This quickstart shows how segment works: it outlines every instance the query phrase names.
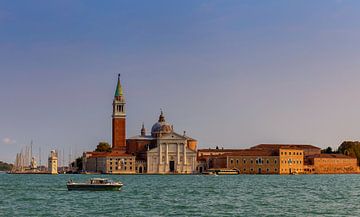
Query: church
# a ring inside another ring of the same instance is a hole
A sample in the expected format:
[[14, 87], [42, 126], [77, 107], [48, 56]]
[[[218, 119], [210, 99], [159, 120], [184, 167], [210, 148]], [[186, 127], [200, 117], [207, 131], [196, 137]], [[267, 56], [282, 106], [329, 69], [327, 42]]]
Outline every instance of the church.
[[175, 132], [173, 125], [166, 122], [164, 113], [161, 111], [158, 121], [152, 126], [150, 135], [146, 135], [146, 130], [143, 124], [139, 135], [126, 139], [126, 121], [125, 98], [119, 75], [113, 101], [112, 118], [112, 148], [111, 152], [85, 152], [83, 155], [83, 168], [84, 172], [90, 172], [113, 174], [140, 174], [144, 173], [151, 174], [189, 174], [196, 173], [197, 163], [197, 155], [196, 151], [197, 147], [197, 141], [186, 135], [185, 131], [181, 134]]

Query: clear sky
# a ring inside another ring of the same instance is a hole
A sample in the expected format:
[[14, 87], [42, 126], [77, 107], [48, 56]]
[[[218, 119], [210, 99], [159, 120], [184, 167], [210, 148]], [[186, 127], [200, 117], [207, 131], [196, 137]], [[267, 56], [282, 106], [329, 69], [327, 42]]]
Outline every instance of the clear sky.
[[201, 148], [210, 147], [243, 148], [260, 143], [302, 143], [335, 148], [344, 140], [360, 140], [360, 1], [289, 1], [285, 0], [263, 1], [183, 1], [109, 1], [27, 1], [5, 0], [0, 3], [0, 160], [13, 162], [16, 154], [33, 139], [35, 153], [41, 145], [44, 159], [50, 149], [64, 149], [67, 156], [70, 149], [74, 156], [86, 150], [93, 150], [99, 141], [111, 141], [111, 106], [116, 84], [117, 73], [121, 73], [127, 101], [127, 137], [140, 134], [141, 123], [144, 122], [148, 132], [157, 120], [161, 108], [165, 110], [166, 120], [174, 125], [175, 132], [186, 130], [188, 135], [198, 140]]

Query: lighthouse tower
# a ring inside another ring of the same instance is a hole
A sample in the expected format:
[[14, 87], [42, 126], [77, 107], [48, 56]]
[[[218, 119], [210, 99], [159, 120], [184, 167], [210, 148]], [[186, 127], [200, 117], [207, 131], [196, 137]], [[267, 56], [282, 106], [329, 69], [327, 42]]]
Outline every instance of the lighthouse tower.
[[51, 174], [58, 174], [58, 155], [56, 151], [54, 150], [53, 149], [50, 153], [48, 160], [48, 172]]
[[120, 74], [119, 74], [113, 102], [112, 126], [112, 150], [115, 152], [124, 152], [125, 154], [126, 148], [126, 120], [125, 103], [125, 99], [123, 91], [120, 80]]

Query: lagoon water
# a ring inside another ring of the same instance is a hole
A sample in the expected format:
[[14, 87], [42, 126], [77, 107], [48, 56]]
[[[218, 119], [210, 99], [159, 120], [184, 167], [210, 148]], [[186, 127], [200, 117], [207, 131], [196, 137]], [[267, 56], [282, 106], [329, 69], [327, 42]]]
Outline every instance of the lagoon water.
[[[0, 216], [360, 216], [360, 175], [301, 175], [295, 176], [261, 175], [215, 176], [191, 175], [130, 175], [126, 176], [118, 175], [22, 175], [0, 174]], [[92, 177], [108, 177], [114, 180], [121, 181], [125, 184], [122, 190], [118, 192], [87, 192], [67, 191], [66, 182], [70, 178], [76, 181], [84, 181]]]

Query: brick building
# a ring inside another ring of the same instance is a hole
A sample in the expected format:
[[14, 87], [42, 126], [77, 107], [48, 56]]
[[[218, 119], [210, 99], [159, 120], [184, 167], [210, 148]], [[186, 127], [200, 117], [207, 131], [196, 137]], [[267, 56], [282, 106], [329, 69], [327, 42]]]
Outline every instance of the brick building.
[[86, 172], [107, 173], [112, 174], [130, 174], [136, 172], [135, 167], [135, 156], [131, 155], [126, 152], [126, 119], [125, 102], [125, 98], [121, 84], [120, 79], [120, 74], [119, 74], [116, 88], [113, 101], [112, 108], [112, 148], [111, 152], [85, 152], [83, 155], [83, 170]]
[[318, 154], [314, 155], [306, 156], [305, 160], [305, 164], [304, 166], [305, 170], [304, 172], [308, 174], [338, 174], [355, 173], [359, 172], [357, 158], [348, 156], [341, 154]]
[[197, 141], [183, 133], [182, 135], [173, 131], [173, 126], [165, 121], [165, 117], [162, 111], [157, 122], [152, 127], [150, 136], [146, 134], [146, 130], [143, 124], [139, 135], [126, 139], [126, 123], [125, 98], [121, 84], [119, 75], [113, 102], [112, 127], [112, 148], [111, 152], [84, 152], [83, 159], [84, 171], [89, 172], [120, 174], [145, 173], [160, 174], [173, 173], [182, 174], [195, 173], [197, 165], [196, 156]]

